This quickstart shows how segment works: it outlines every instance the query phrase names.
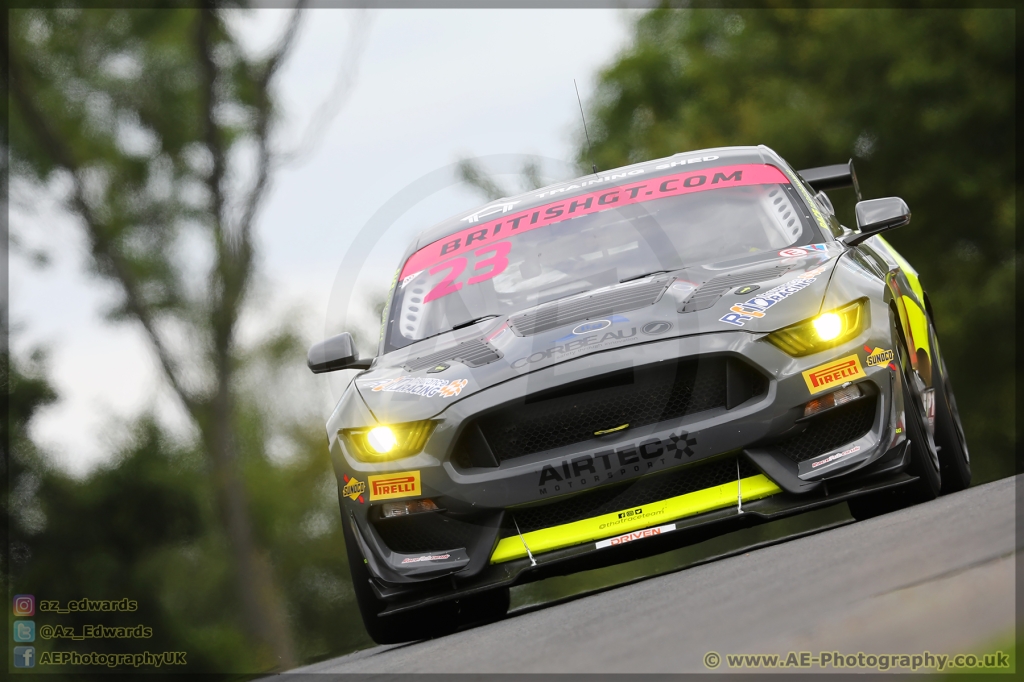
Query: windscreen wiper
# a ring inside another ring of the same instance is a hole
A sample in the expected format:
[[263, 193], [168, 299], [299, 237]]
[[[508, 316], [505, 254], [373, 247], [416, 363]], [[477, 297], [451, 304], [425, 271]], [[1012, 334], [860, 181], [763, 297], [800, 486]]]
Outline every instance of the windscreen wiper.
[[500, 317], [500, 315], [494, 314], [489, 314], [460, 323], [449, 328], [413, 341], [416, 343], [448, 333], [451, 331], [456, 330], [493, 318]]
[[470, 326], [486, 320], [498, 317], [500, 316], [496, 314], [489, 314], [487, 315], [481, 316], [458, 324], [451, 327], [451, 330], [456, 330]]
[[653, 271], [619, 280], [619, 283], [623, 283], [636, 280], [655, 275], [664, 274], [671, 272], [671, 270], [656, 270], [658, 271]]

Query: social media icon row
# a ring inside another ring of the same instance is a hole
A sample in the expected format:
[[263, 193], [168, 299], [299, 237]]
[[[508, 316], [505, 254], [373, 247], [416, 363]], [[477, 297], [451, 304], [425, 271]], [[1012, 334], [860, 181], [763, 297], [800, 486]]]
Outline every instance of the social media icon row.
[[34, 595], [15, 595], [13, 601], [13, 614], [17, 617], [29, 617], [35, 615], [35, 599]]
[[13, 634], [13, 639], [17, 642], [34, 642], [36, 634], [34, 621], [14, 621]]

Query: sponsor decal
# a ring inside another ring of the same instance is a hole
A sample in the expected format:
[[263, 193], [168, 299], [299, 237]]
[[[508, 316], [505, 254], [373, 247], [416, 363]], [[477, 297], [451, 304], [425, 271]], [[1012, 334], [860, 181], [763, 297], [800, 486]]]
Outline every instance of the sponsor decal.
[[571, 333], [576, 336], [598, 331], [602, 330], [608, 327], [612, 324], [612, 320], [604, 319], [580, 324], [573, 329]]
[[521, 358], [511, 363], [512, 369], [521, 369], [531, 364], [554, 358], [559, 358], [589, 350], [595, 350], [637, 336], [637, 327], [632, 327], [629, 331], [622, 329], [615, 331], [606, 331], [601, 335], [593, 335], [582, 338], [577, 338], [571, 335], [557, 341], [558, 345], [542, 351], [537, 351], [526, 357]]
[[761, 287], [758, 285], [747, 285], [741, 287], [734, 292], [735, 294], [740, 295], [751, 293], [759, 289]]
[[510, 211], [514, 205], [522, 202], [518, 201], [511, 201], [492, 205], [481, 209], [468, 216], [460, 219], [469, 223], [477, 223], [481, 218], [498, 213], [504, 214]]
[[802, 248], [817, 250], [816, 251], [824, 252], [827, 250], [827, 246], [824, 244], [811, 244]]
[[689, 159], [681, 159], [673, 161], [669, 163], [661, 164], [655, 167], [656, 170], [662, 170], [678, 166], [715, 160], [719, 158], [717, 155], [708, 155], [710, 156], [687, 158]]
[[[688, 171], [605, 188], [584, 194], [571, 196], [529, 209], [513, 211], [508, 203], [492, 205], [466, 217], [479, 219], [501, 212], [500, 216], [463, 229], [429, 244], [412, 255], [403, 267], [400, 277], [404, 278], [448, 260], [485, 246], [492, 247], [495, 243], [520, 233], [544, 227], [573, 218], [619, 208], [630, 204], [720, 188], [767, 184], [788, 183], [786, 176], [776, 167], [765, 164], [740, 164]], [[535, 195], [539, 198], [584, 187], [585, 182], [581, 185], [571, 185]], [[625, 180], [629, 175], [643, 173], [639, 168], [619, 175]]]
[[604, 540], [599, 541], [595, 543], [595, 547], [599, 549], [623, 544], [634, 541], [656, 536], [676, 529], [676, 524], [668, 524], [661, 526], [637, 531]]
[[[628, 322], [630, 318], [620, 315], [613, 315], [605, 319], [588, 322], [581, 324], [576, 327], [567, 335], [555, 340], [555, 344], [561, 344], [575, 339], [575, 337], [595, 331], [600, 331], [608, 327], [612, 323]], [[587, 325], [596, 325], [591, 329], [586, 329]], [[602, 324], [606, 322], [610, 324]]]
[[665, 321], [652, 321], [643, 326], [641, 330], [644, 333], [648, 335], [657, 335], [662, 334], [668, 331], [672, 328], [672, 324]]
[[463, 379], [459, 380], [453, 380], [439, 390], [438, 394], [442, 397], [453, 397], [459, 395], [461, 391], [468, 383], [468, 379]]
[[854, 354], [816, 367], [803, 372], [802, 375], [809, 391], [812, 395], [852, 380], [865, 377], [866, 375], [862, 367], [858, 356]]
[[785, 283], [769, 290], [758, 296], [753, 297], [744, 302], [735, 304], [729, 309], [732, 311], [721, 317], [720, 321], [736, 326], [741, 327], [748, 321], [757, 318], [762, 318], [770, 307], [807, 287], [816, 280], [817, 276], [825, 270], [825, 265], [801, 274]]
[[347, 474], [343, 474], [343, 479], [345, 484], [342, 490], [342, 495], [354, 501], [358, 501], [361, 505], [365, 503], [364, 495], [366, 492], [366, 483], [360, 481], [354, 477], [350, 478]]
[[894, 356], [894, 352], [890, 349], [883, 349], [876, 347], [872, 350], [869, 346], [864, 346], [864, 349], [868, 354], [866, 358], [866, 365], [870, 367], [877, 366], [883, 366], [887, 365], [890, 369], [895, 370], [896, 368], [893, 362]]
[[844, 451], [833, 454], [821, 460], [812, 463], [810, 468], [815, 468], [837, 460], [861, 450], [860, 446], [855, 446]]
[[420, 477], [420, 471], [410, 471], [369, 476], [368, 481], [370, 488], [370, 501], [416, 496], [421, 494]]
[[436, 561], [449, 559], [451, 555], [449, 554], [443, 554], [441, 555], [426, 555], [418, 557], [414, 557], [404, 558], [401, 563], [404, 564], [416, 563], [428, 561]]
[[546, 464], [541, 469], [538, 482], [539, 494], [549, 494], [566, 491], [584, 486], [654, 469], [656, 464], [664, 465], [668, 457], [679, 460], [692, 457], [694, 453], [692, 447], [697, 444], [697, 435], [682, 431], [678, 434], [669, 434], [665, 439], [653, 438], [614, 449], [608, 449], [585, 455], [564, 459], [556, 465]]
[[787, 257], [798, 257], [807, 255], [807, 251], [801, 248], [789, 248], [780, 251], [778, 256]]
[[[468, 380], [464, 379], [450, 381], [445, 379], [418, 377], [400, 377], [392, 379], [387, 379], [360, 381], [360, 385], [369, 388], [374, 392], [389, 392], [410, 394], [425, 397], [450, 397], [459, 395], [462, 389], [468, 385]], [[443, 371], [436, 368], [430, 371]]]

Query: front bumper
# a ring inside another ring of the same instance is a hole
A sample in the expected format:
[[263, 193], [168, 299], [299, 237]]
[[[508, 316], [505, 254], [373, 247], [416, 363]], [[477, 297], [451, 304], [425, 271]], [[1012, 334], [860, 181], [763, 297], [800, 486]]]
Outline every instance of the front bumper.
[[[756, 334], [733, 331], [663, 340], [597, 353], [526, 374], [461, 400], [444, 411], [422, 454], [395, 462], [371, 465], [353, 459], [343, 438], [332, 436], [331, 451], [340, 486], [377, 477], [416, 473], [420, 486], [408, 496], [432, 498], [443, 511], [384, 520], [371, 489], [363, 496], [341, 496], [344, 522], [352, 524], [381, 598], [392, 603], [395, 612], [434, 600], [542, 577], [580, 561], [591, 569], [601, 562], [689, 542], [711, 528], [758, 523], [915, 480], [903, 472], [908, 462], [898, 375], [892, 365], [866, 365], [867, 348], [893, 348], [888, 326], [870, 328], [846, 346], [807, 358], [790, 358]], [[483, 468], [453, 455], [475, 419], [531, 397], [629, 368], [657, 367], [685, 359], [717, 359], [742, 363], [765, 379], [763, 387], [741, 402], [508, 459]], [[862, 373], [851, 380], [863, 389], [858, 401], [805, 420], [802, 407], [812, 398], [803, 372], [857, 354]], [[332, 423], [373, 423], [357, 394], [350, 390]], [[610, 545], [605, 539], [652, 528], [634, 541]]]

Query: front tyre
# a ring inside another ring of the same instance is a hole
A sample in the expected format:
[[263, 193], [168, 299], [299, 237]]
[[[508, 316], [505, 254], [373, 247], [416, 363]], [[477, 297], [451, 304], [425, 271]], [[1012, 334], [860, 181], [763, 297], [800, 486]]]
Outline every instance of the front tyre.
[[939, 448], [939, 456], [941, 465], [942, 495], [969, 488], [971, 480], [971, 471], [969, 454], [953, 391], [948, 376], [944, 360], [940, 354], [939, 374], [936, 379], [936, 408], [935, 440]]

